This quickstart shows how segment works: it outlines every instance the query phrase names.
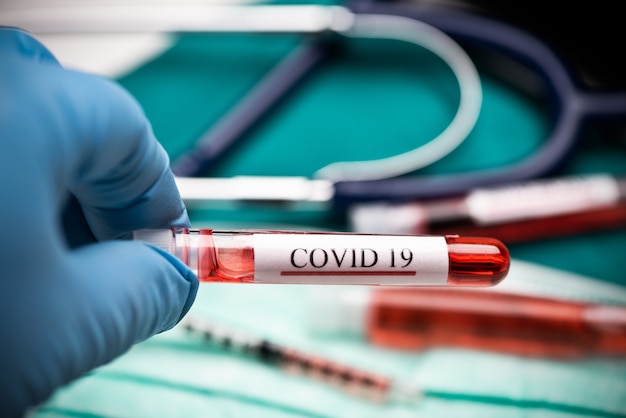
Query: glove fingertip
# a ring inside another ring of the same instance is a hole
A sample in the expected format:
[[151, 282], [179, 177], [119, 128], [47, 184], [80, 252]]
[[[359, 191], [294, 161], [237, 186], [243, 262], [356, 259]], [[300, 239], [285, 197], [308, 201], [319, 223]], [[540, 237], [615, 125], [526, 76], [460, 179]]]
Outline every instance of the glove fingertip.
[[[185, 280], [187, 280], [189, 284], [189, 291], [187, 299], [184, 304], [179, 317], [176, 323], [180, 322], [189, 311], [195, 300], [199, 286], [199, 281], [196, 275], [180, 260], [173, 255], [156, 246], [146, 243], [146, 245], [153, 249], [169, 261]], [[168, 329], [172, 327], [177, 324], [173, 324]]]
[[14, 28], [0, 28], [0, 48], [14, 48], [22, 56], [30, 59], [35, 62], [42, 62], [60, 65], [58, 61], [48, 49], [32, 35], [22, 29]]

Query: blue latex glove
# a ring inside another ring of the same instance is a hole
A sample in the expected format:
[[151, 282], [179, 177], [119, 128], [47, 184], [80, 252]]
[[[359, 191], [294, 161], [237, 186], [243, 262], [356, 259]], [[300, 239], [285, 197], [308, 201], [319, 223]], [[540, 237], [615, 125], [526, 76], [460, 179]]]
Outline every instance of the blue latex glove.
[[[189, 221], [169, 168], [168, 157], [153, 136], [150, 126], [137, 103], [115, 83], [95, 76], [63, 69], [43, 46], [23, 32], [0, 27], [0, 213], [2, 237], [0, 254], [0, 417], [20, 416], [31, 406], [45, 401], [55, 389], [125, 352], [134, 344], [172, 327], [186, 314], [195, 297], [198, 283], [193, 273], [175, 259], [144, 243], [114, 239], [126, 237], [133, 229], [188, 225]], [[74, 196], [80, 210], [63, 217], [69, 196]], [[84, 245], [86, 236], [101, 242]]]

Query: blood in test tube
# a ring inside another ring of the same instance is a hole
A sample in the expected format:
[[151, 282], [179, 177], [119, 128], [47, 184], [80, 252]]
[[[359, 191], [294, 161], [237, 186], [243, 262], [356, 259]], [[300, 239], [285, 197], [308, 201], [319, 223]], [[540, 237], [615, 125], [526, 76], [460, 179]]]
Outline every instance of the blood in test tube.
[[202, 282], [266, 283], [421, 286], [493, 286], [505, 278], [509, 270], [510, 258], [507, 248], [497, 239], [448, 236], [375, 235], [371, 234], [303, 232], [297, 231], [219, 231], [208, 229], [182, 229], [178, 230], [144, 230], [135, 232], [135, 238], [157, 245], [178, 257], [193, 270]]
[[626, 307], [586, 303], [501, 291], [496, 289], [386, 288], [380, 287], [367, 289], [347, 289], [345, 293], [324, 294], [324, 300], [318, 297], [317, 305], [312, 305], [316, 314], [313, 324], [318, 331], [326, 332], [360, 334], [373, 344], [394, 349], [416, 351], [440, 347], [455, 347], [500, 352], [518, 355], [572, 359], [593, 355], [626, 356]]
[[509, 253], [506, 247], [499, 241], [495, 239], [452, 236], [445, 236], [448, 251], [449, 263], [448, 283], [456, 285], [467, 285], [486, 286], [495, 285], [504, 279], [510, 266]]

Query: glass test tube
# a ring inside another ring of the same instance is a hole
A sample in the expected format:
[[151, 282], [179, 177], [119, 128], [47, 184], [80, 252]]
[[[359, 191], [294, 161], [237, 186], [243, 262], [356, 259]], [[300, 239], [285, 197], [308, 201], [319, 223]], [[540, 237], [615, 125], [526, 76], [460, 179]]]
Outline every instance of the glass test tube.
[[493, 237], [509, 244], [617, 228], [626, 225], [626, 177], [618, 177], [606, 174], [592, 174], [522, 182], [505, 186], [474, 189], [464, 196], [401, 204], [385, 203], [368, 203], [357, 205], [350, 210], [350, 221], [355, 231], [373, 233], [433, 234], [438, 235], [452, 234]]
[[460, 347], [528, 356], [553, 357], [567, 359], [596, 355], [626, 356], [626, 307], [584, 303], [484, 289], [390, 288], [358, 289], [351, 288], [343, 292], [312, 294], [311, 325], [316, 332], [324, 334], [347, 333], [361, 335], [373, 344], [390, 348], [413, 351], [437, 347]]
[[285, 231], [219, 231], [208, 229], [173, 229], [169, 230], [140, 230], [134, 232], [134, 238], [154, 244], [176, 256], [194, 271], [202, 282], [309, 284], [426, 286], [489, 286], [497, 284], [507, 276], [510, 263], [508, 249], [496, 239], [452, 236], [413, 236]]

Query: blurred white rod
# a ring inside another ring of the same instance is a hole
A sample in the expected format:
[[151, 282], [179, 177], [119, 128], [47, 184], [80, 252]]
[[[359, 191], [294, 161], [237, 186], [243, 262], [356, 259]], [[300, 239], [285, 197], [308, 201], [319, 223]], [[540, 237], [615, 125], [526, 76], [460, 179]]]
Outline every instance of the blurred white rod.
[[223, 32], [316, 33], [328, 30], [341, 32], [352, 26], [354, 16], [348, 9], [338, 6], [309, 5], [265, 6], [164, 6], [152, 5], [143, 7], [131, 6], [98, 6], [37, 8], [5, 11], [0, 14], [0, 26], [14, 26], [37, 34], [52, 33], [84, 33], [105, 32], [114, 33], [189, 32]]
[[257, 176], [235, 176], [228, 178], [208, 178], [176, 177], [176, 184], [183, 200], [188, 206], [209, 205], [223, 203], [256, 203], [279, 204], [300, 204], [324, 207], [331, 202], [334, 194], [332, 182], [324, 180], [312, 180], [305, 177]]

